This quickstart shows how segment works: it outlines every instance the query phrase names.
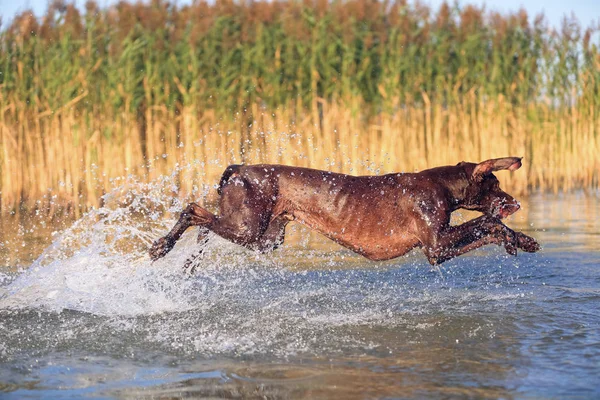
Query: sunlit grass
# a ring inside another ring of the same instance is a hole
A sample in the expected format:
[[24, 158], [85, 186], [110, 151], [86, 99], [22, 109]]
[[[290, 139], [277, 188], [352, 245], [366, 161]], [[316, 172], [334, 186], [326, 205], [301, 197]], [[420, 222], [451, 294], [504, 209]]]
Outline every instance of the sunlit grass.
[[55, 3], [40, 21], [24, 13], [0, 33], [0, 199], [3, 212], [23, 207], [55, 210], [59, 204], [77, 212], [100, 203], [100, 196], [113, 186], [111, 179], [132, 173], [145, 181], [176, 170], [176, 166], [194, 163], [194, 168], [181, 169], [176, 193], [184, 197], [213, 185], [228, 163], [278, 162], [360, 174], [418, 170], [439, 165], [510, 155], [525, 156], [523, 169], [513, 174], [500, 174], [505, 186], [519, 193], [534, 189], [598, 188], [599, 162], [600, 59], [596, 31], [582, 28], [574, 21], [566, 19], [560, 31], [554, 31], [539, 17], [532, 20], [522, 11], [507, 15], [485, 12], [471, 5], [457, 8], [444, 5], [435, 12], [421, 5], [362, 0], [347, 2], [202, 2], [179, 7], [157, 0], [148, 5], [123, 3], [104, 11], [90, 1], [83, 16], [73, 6]]

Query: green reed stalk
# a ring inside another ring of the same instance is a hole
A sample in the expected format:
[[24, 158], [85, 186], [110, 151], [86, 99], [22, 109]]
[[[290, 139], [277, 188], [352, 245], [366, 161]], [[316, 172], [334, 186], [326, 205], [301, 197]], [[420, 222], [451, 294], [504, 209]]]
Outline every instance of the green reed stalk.
[[115, 177], [131, 174], [151, 180], [185, 163], [196, 162], [198, 173], [183, 172], [180, 181], [182, 195], [215, 179], [229, 162], [282, 162], [358, 173], [421, 169], [440, 164], [513, 154], [526, 156], [526, 171], [504, 178], [515, 190], [597, 188], [599, 176], [598, 146], [600, 125], [600, 58], [597, 28], [582, 29], [577, 22], [566, 18], [559, 30], [551, 30], [541, 16], [531, 20], [524, 11], [502, 15], [468, 5], [463, 7], [443, 5], [437, 10], [401, 1], [386, 3], [369, 0], [321, 2], [200, 2], [179, 7], [160, 0], [147, 4], [123, 2], [106, 10], [89, 1], [82, 16], [75, 6], [52, 3], [44, 19], [37, 20], [24, 12], [0, 33], [0, 203], [2, 211], [17, 210], [21, 204], [30, 208], [45, 208], [60, 204], [79, 211], [98, 204], [100, 196], [111, 189]]

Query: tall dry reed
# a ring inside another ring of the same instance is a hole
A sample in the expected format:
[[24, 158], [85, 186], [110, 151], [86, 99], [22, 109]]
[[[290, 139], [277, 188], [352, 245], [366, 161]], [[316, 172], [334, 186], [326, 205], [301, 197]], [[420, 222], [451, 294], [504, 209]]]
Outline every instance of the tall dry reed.
[[[90, 0], [83, 15], [72, 5], [54, 1], [40, 21], [25, 12], [0, 33], [0, 205], [3, 212], [26, 208], [51, 209], [61, 204], [77, 212], [99, 204], [99, 197], [117, 183], [116, 178], [130, 174], [146, 181], [177, 170], [179, 185], [174, 191], [185, 197], [213, 184], [228, 163], [280, 162], [360, 174], [418, 170], [437, 165], [509, 155], [525, 155], [525, 171], [501, 177], [513, 191], [597, 188], [599, 175], [600, 87], [600, 60], [597, 28], [582, 29], [575, 21], [566, 18], [560, 30], [551, 29], [541, 16], [531, 20], [524, 11], [503, 15], [485, 12], [474, 6], [455, 7], [444, 4], [436, 12], [422, 5], [361, 0], [346, 2], [201, 2], [179, 7], [157, 0], [147, 4], [122, 2], [102, 11]], [[192, 162], [193, 168], [176, 168]]]

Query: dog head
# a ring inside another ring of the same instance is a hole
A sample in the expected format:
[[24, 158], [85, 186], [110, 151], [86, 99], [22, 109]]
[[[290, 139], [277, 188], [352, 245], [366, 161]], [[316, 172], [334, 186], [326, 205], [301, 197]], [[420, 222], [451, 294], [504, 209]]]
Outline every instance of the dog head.
[[464, 162], [459, 164], [464, 168], [468, 178], [468, 183], [465, 192], [463, 203], [463, 208], [479, 211], [487, 215], [502, 219], [516, 212], [520, 207], [520, 203], [500, 188], [499, 182], [492, 172], [503, 170], [515, 171], [520, 168], [522, 164], [520, 157], [505, 157], [507, 158], [490, 159], [477, 164]]

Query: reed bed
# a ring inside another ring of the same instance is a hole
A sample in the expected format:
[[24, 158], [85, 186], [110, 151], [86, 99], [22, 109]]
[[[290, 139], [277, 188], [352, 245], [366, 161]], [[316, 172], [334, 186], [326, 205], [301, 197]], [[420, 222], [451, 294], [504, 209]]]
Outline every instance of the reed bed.
[[182, 197], [203, 197], [229, 163], [284, 163], [358, 174], [421, 170], [432, 166], [510, 155], [525, 156], [524, 171], [499, 176], [512, 191], [597, 189], [600, 172], [600, 59], [597, 27], [581, 28], [575, 20], [566, 18], [560, 30], [551, 29], [541, 15], [531, 20], [523, 10], [505, 16], [470, 6], [441, 6], [437, 11], [420, 4], [368, 1], [200, 2], [181, 7], [157, 0], [147, 4], [123, 2], [103, 10], [90, 0], [83, 15], [70, 4], [54, 2], [40, 21], [25, 12], [0, 32], [0, 206], [3, 213], [25, 209], [55, 212], [61, 207], [77, 213], [102, 203], [101, 196], [129, 176], [146, 182], [167, 174], [177, 174], [173, 194]]

